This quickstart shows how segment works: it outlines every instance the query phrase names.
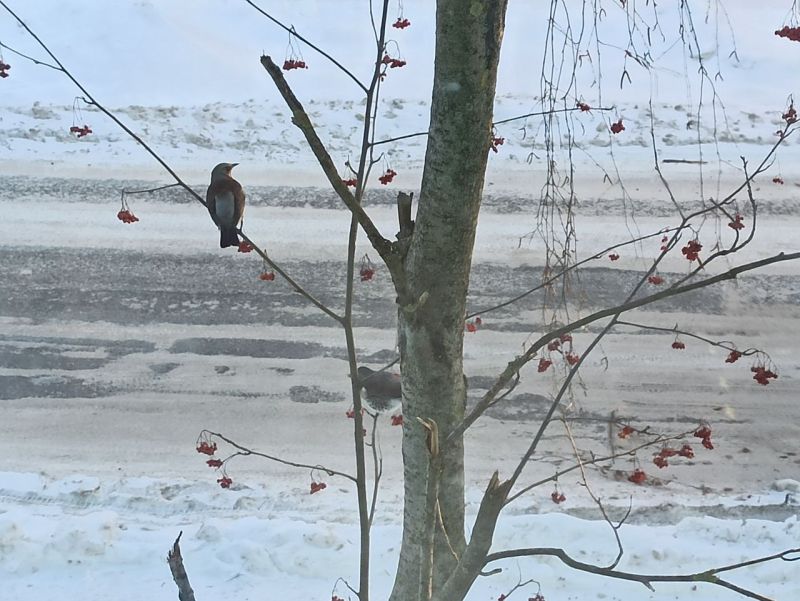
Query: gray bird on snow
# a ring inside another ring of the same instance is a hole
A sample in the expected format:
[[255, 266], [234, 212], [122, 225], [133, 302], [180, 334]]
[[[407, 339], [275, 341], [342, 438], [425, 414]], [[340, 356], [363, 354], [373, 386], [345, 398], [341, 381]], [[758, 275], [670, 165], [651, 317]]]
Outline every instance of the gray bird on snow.
[[357, 369], [359, 384], [365, 391], [365, 397], [369, 405], [376, 411], [392, 411], [397, 407], [401, 398], [401, 379], [400, 375], [384, 371], [376, 371], [364, 366], [362, 366]]
[[220, 163], [214, 167], [211, 173], [211, 182], [208, 188], [206, 196], [207, 207], [212, 219], [220, 231], [220, 247], [224, 248], [239, 245], [240, 241], [237, 234], [237, 230], [242, 220], [245, 203], [245, 194], [240, 184], [231, 175], [231, 170], [239, 163]]

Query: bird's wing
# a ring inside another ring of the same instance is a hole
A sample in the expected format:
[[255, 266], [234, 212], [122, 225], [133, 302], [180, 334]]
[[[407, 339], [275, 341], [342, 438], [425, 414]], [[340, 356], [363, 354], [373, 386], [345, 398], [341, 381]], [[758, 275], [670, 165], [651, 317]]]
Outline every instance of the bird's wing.
[[233, 217], [234, 221], [233, 220], [234, 225], [238, 226], [242, 220], [245, 206], [245, 194], [241, 186], [236, 181], [237, 187], [233, 189], [233, 193], [235, 202], [235, 208]]
[[218, 226], [218, 220], [216, 212], [216, 205], [214, 189], [215, 189], [215, 185], [213, 183], [207, 188], [206, 199], [206, 205], [210, 215], [214, 223]]
[[218, 220], [218, 225], [230, 227], [235, 226], [237, 222], [234, 219], [236, 211], [235, 201], [235, 197], [233, 192], [226, 190], [216, 191], [214, 198], [215, 204], [215, 210]]

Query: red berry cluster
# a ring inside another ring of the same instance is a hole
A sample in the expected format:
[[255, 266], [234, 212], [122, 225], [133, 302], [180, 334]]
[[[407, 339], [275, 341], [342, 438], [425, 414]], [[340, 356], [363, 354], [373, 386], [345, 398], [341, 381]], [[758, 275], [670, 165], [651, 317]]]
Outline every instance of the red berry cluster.
[[715, 449], [711, 441], [711, 434], [712, 436], [711, 428], [707, 425], [703, 425], [694, 432], [693, 436], [701, 439], [703, 447], [710, 450]]
[[800, 42], [800, 27], [795, 27], [783, 26], [782, 28], [774, 32], [776, 36], [786, 38], [792, 41]]
[[576, 102], [576, 107], [582, 112], [587, 112], [591, 110], [591, 108], [587, 103], [580, 101]]
[[696, 239], [687, 243], [687, 245], [682, 248], [681, 251], [685, 256], [687, 260], [692, 261], [698, 260], [699, 256], [699, 253], [702, 249], [702, 244]]
[[778, 176], [776, 176], [772, 178], [772, 182], [778, 184], [782, 185], [786, 183], [785, 182], [782, 177]]
[[344, 599], [337, 596], [338, 595], [333, 595], [331, 599], [331, 601], [345, 601]]
[[539, 593], [538, 593], [533, 597], [531, 597], [527, 600], [530, 601], [545, 601], [545, 599], [543, 595]]
[[310, 485], [310, 494], [314, 494], [325, 489], [327, 487], [326, 483], [322, 482], [314, 482], [312, 481]]
[[769, 384], [769, 379], [777, 379], [778, 375], [774, 372], [762, 365], [751, 366], [751, 370], [754, 374], [753, 379], [760, 384], [765, 386]]
[[352, 187], [356, 187], [357, 185], [357, 179], [353, 178], [348, 178], [350, 179], [342, 179], [342, 183], [347, 186]]
[[367, 281], [371, 281], [375, 275], [376, 272], [376, 268], [369, 258], [366, 253], [361, 259], [359, 273], [361, 282]]
[[391, 26], [397, 29], [404, 29], [410, 26], [411, 22], [406, 18], [402, 18], [398, 17], [396, 21]]
[[498, 152], [498, 146], [504, 145], [505, 138], [501, 137], [491, 136], [490, 146], [491, 150], [496, 153]]
[[625, 126], [623, 124], [622, 118], [621, 118], [616, 122], [610, 125], [610, 131], [615, 134], [618, 134], [625, 130]]
[[732, 221], [728, 222], [728, 227], [738, 231], [744, 228], [745, 226], [743, 222], [743, 216], [737, 213]]
[[381, 61], [382, 64], [387, 65], [391, 68], [400, 68], [406, 66], [407, 62], [405, 60], [394, 58], [387, 54], [385, 54]]
[[465, 322], [465, 328], [467, 332], [473, 333], [477, 331], [482, 324], [482, 320], [480, 316], [476, 316], [474, 320]]
[[118, 212], [117, 218], [124, 223], [134, 223], [139, 221], [139, 218], [134, 215], [131, 211], [127, 209], [123, 209]]
[[742, 353], [736, 350], [731, 350], [729, 354], [725, 360], [726, 363], [735, 363], [738, 359], [742, 357]]
[[632, 426], [628, 425], [625, 425], [618, 433], [618, 437], [622, 439], [625, 439], [633, 433], [635, 432], [635, 430]]
[[6, 72], [11, 69], [11, 66], [0, 59], [0, 78], [6, 78], [10, 75]]
[[676, 340], [672, 343], [671, 347], [674, 349], [678, 350], [682, 350], [686, 348], [684, 343], [680, 340]]
[[642, 484], [646, 481], [647, 477], [643, 469], [637, 468], [628, 476], [628, 480], [638, 485]]
[[232, 484], [232, 479], [226, 475], [224, 475], [220, 478], [216, 480], [222, 488], [229, 489]]
[[308, 69], [308, 67], [304, 60], [290, 59], [285, 59], [283, 66], [283, 70], [288, 71], [296, 69]]
[[661, 240], [661, 245], [660, 250], [663, 252], [667, 250], [668, 250], [668, 243], [669, 239], [668, 236], [664, 235]]
[[[654, 455], [653, 463], [660, 468], [664, 468], [669, 465], [668, 458], [675, 456], [680, 456], [689, 459], [694, 458], [694, 452], [690, 444], [686, 443], [679, 449], [677, 449], [670, 447], [663, 447], [658, 453]], [[710, 437], [709, 439], [709, 445], [710, 443]]]
[[566, 497], [562, 492], [561, 494], [558, 490], [554, 490], [551, 494], [551, 499], [554, 503], [559, 504], [565, 501], [566, 501]]
[[797, 122], [797, 112], [792, 103], [790, 105], [786, 112], [787, 113], [782, 114], [782, 119], [789, 125], [793, 124]]
[[245, 241], [240, 241], [238, 248], [238, 252], [243, 253], [249, 253], [253, 251], [255, 247], [251, 244]]
[[262, 281], [274, 281], [275, 279], [275, 273], [272, 271], [264, 271], [259, 275], [259, 279]]
[[76, 138], [81, 138], [93, 133], [91, 128], [85, 124], [82, 126], [76, 126], [74, 125], [69, 128], [70, 133], [76, 134]]
[[206, 462], [208, 466], [214, 468], [218, 468], [222, 466], [223, 465], [223, 461], [219, 459], [210, 459], [206, 461]]
[[[549, 342], [546, 347], [548, 351], [561, 353], [567, 363], [572, 366], [576, 365], [580, 360], [580, 355], [573, 352], [572, 347], [573, 338], [569, 333], [560, 335], [558, 339], [554, 339]], [[546, 371], [553, 363], [551, 359], [541, 358], [538, 365], [537, 371], [541, 373]]]
[[213, 456], [217, 450], [217, 445], [215, 442], [201, 441], [197, 445], [196, 449], [198, 453], [205, 454], [211, 456]]
[[398, 414], [396, 415], [392, 415], [391, 418], [391, 425], [394, 426], [399, 426], [403, 425], [403, 416], [402, 414]]
[[612, 262], [617, 261], [620, 257], [619, 253], [613, 252], [609, 254], [608, 257]]
[[659, 285], [664, 283], [664, 279], [662, 276], [658, 275], [652, 275], [647, 278], [647, 279], [649, 283], [655, 285]]
[[393, 179], [398, 173], [392, 169], [387, 169], [385, 173], [378, 178], [382, 185], [387, 185], [393, 181]]

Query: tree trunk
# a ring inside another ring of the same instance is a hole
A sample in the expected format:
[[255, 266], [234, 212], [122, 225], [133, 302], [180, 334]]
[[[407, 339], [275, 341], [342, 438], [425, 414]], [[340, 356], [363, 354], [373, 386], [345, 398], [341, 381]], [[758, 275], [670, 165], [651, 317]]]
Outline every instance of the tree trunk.
[[463, 417], [466, 398], [463, 358], [464, 315], [473, 247], [490, 143], [497, 70], [507, 0], [439, 0], [437, 6], [435, 71], [428, 143], [415, 230], [405, 263], [409, 292], [418, 302], [412, 307], [400, 308], [398, 321], [403, 391], [404, 434], [403, 449], [405, 487], [402, 548], [391, 601], [419, 601], [422, 560], [430, 552], [424, 524], [437, 523], [433, 553], [433, 590], [439, 589], [465, 548], [464, 507], [464, 464], [463, 443], [460, 439], [443, 451], [441, 477], [438, 486], [438, 507], [436, 520], [426, 520], [426, 495], [430, 455], [426, 442], [426, 431], [416, 419], [435, 420], [442, 440]]

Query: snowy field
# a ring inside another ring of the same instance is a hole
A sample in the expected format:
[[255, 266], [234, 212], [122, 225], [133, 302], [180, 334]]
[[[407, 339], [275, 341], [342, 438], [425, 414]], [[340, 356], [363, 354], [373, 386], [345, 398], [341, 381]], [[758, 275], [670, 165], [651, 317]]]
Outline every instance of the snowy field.
[[[261, 282], [258, 257], [222, 251], [205, 209], [173, 189], [130, 199], [140, 223], [125, 226], [116, 219], [120, 190], [170, 183], [143, 151], [94, 109], [73, 110], [74, 88], [59, 74], [3, 51], [12, 74], [0, 84], [0, 600], [176, 598], [165, 557], [179, 531], [188, 574], [199, 600], [224, 597], [256, 601], [307, 601], [349, 596], [340, 579], [357, 582], [357, 534], [354, 490], [344, 481], [325, 477], [327, 489], [310, 496], [308, 472], [252, 459], [238, 459], [227, 469], [234, 486], [224, 491], [193, 446], [202, 428], [220, 431], [259, 451], [346, 471], [353, 467], [343, 332], [281, 282]], [[765, 388], [753, 382], [748, 364], [726, 365], [724, 352], [689, 340], [684, 351], [671, 350], [672, 336], [618, 328], [585, 363], [573, 403], [583, 420], [574, 429], [582, 447], [597, 454], [626, 447], [607, 423], [616, 417], [663, 432], [690, 430], [702, 419], [713, 426], [715, 449], [661, 471], [642, 455], [650, 480], [641, 487], [626, 481], [633, 465], [627, 458], [589, 476], [614, 518], [633, 508], [620, 534], [626, 551], [618, 569], [643, 573], [687, 573], [800, 547], [800, 358], [800, 264], [779, 263], [759, 273], [638, 311], [630, 319], [768, 350], [781, 376]], [[257, 59], [263, 51], [282, 61], [288, 38], [241, 1], [197, 0], [98, 2], [17, 1], [10, 3], [90, 89], [202, 193], [215, 162], [239, 161], [235, 174], [248, 192], [246, 231], [311, 292], [334, 308], [342, 306], [348, 215], [329, 191]], [[785, 22], [787, 2], [725, 2], [741, 62], [732, 61], [728, 39], [702, 47], [725, 104], [713, 121], [708, 100], [698, 126], [698, 88], [684, 78], [698, 65], [672, 49], [663, 55], [666, 67], [650, 74], [634, 70], [631, 88], [618, 90], [619, 57], [608, 51], [604, 95], [584, 84], [582, 99], [614, 110], [575, 114], [570, 123], [576, 142], [577, 235], [579, 257], [675, 223], [674, 208], [652, 172], [649, 93], [660, 160], [703, 161], [704, 195], [720, 197], [741, 181], [740, 155], [756, 165], [768, 151], [791, 92], [799, 93], [798, 46], [771, 34]], [[499, 127], [507, 142], [490, 161], [467, 308], [480, 312], [539, 283], [544, 249], [528, 239], [544, 172], [541, 132], [536, 120]], [[581, 561], [607, 565], [617, 554], [613, 534], [575, 477], [558, 482], [568, 501], [556, 506], [546, 485], [512, 504], [498, 529], [494, 547], [559, 546]], [[492, 470], [506, 474], [528, 444], [558, 380], [530, 366], [513, 394], [467, 433], [468, 512], [472, 516]], [[469, 600], [495, 600], [521, 580], [536, 579], [546, 600], [734, 600], [737, 593], [708, 585], [660, 584], [655, 590], [572, 571], [554, 559], [505, 561], [503, 573], [477, 581]], [[432, 68], [432, 1], [405, 0], [405, 14], [413, 23], [400, 44], [411, 68], [388, 77], [379, 114], [378, 139], [425, 130]], [[759, 236], [732, 265], [799, 249], [800, 139], [790, 137], [770, 169], [753, 184], [759, 203]], [[359, 92], [309, 50], [303, 52], [312, 69], [287, 75], [343, 170], [360, 139]], [[484, 314], [482, 329], [466, 336], [465, 363], [471, 404], [541, 326], [541, 297], [534, 294], [510, 307]], [[529, 43], [544, 10], [537, 3], [511, 1], [495, 116], [500, 119], [537, 110], [539, 42]], [[366, 76], [370, 64], [356, 59], [371, 40], [362, 1], [263, 3]], [[402, 494], [399, 430], [383, 415], [378, 424], [385, 473], [374, 531], [373, 600], [387, 598], [398, 556]], [[379, 269], [375, 281], [358, 284], [354, 311], [359, 361], [376, 368], [395, 358], [394, 300], [387, 274]], [[575, 311], [583, 315], [619, 300], [658, 251], [658, 238], [581, 270]], [[364, 204], [389, 238], [396, 229], [394, 197], [398, 190], [418, 191], [425, 145], [421, 136], [387, 148], [386, 162], [399, 172], [393, 187], [371, 189]], [[778, 562], [732, 572], [728, 579], [779, 601], [800, 599], [797, 563]], [[569, 440], [553, 427], [522, 484], [544, 478], [573, 461]], [[667, 161], [661, 167], [680, 203], [690, 207], [699, 197], [697, 164]], [[38, 58], [43, 55], [0, 8], [0, 42]], [[686, 261], [676, 252], [661, 265], [666, 279], [686, 272]], [[77, 140], [67, 132], [75, 122], [91, 124], [93, 135]], [[623, 117], [625, 134], [611, 140], [607, 122]], [[700, 2], [696, 19], [700, 32], [713, 33]], [[575, 334], [576, 349], [589, 343], [596, 327]], [[626, 194], [603, 178], [603, 172], [623, 178]], [[539, 590], [533, 583], [511, 597], [527, 599]], [[718, 233], [707, 223], [709, 246]], [[359, 255], [370, 251], [362, 236]]]

